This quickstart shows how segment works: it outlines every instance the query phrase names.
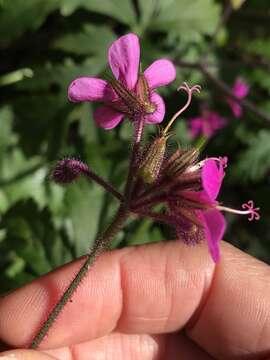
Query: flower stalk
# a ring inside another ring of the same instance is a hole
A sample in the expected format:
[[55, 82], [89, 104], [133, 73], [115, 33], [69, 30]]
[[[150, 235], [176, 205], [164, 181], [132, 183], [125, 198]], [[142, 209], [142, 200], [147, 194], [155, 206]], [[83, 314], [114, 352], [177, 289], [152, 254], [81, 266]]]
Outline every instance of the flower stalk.
[[78, 178], [82, 174], [89, 180], [95, 182], [102, 187], [120, 201], [122, 202], [124, 198], [122, 194], [114, 188], [111, 184], [95, 173], [86, 164], [79, 160], [71, 158], [66, 158], [59, 161], [56, 166], [51, 175], [52, 180], [60, 184], [68, 184], [72, 182]]
[[42, 341], [58, 316], [63, 309], [66, 304], [74, 293], [78, 286], [86, 275], [90, 267], [97, 258], [103, 251], [107, 249], [115, 235], [121, 230], [130, 213], [126, 207], [121, 204], [118, 210], [113, 221], [99, 238], [95, 242], [90, 252], [87, 256], [83, 264], [74, 279], [70, 284], [60, 299], [51, 312], [49, 316], [42, 326], [38, 333], [35, 337], [31, 343], [30, 348], [32, 349], [36, 349]]

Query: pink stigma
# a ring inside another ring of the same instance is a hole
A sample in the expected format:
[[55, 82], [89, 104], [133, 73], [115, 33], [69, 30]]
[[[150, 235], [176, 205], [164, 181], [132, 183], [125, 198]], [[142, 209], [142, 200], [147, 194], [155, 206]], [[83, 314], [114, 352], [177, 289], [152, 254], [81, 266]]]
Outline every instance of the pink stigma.
[[190, 88], [189, 85], [185, 82], [177, 88], [177, 91], [182, 90], [186, 91], [189, 97], [190, 96], [193, 94], [194, 90], [195, 91], [199, 93], [200, 93], [201, 90], [201, 86], [199, 85], [195, 85]]
[[228, 162], [228, 157], [226, 156], [222, 157], [219, 157], [219, 160], [221, 165], [224, 169], [227, 168]]
[[259, 220], [260, 218], [260, 214], [258, 213], [260, 209], [261, 208], [254, 208], [254, 201], [252, 200], [250, 200], [246, 203], [242, 204], [242, 208], [248, 211], [249, 216], [248, 219], [250, 221], [255, 220]]

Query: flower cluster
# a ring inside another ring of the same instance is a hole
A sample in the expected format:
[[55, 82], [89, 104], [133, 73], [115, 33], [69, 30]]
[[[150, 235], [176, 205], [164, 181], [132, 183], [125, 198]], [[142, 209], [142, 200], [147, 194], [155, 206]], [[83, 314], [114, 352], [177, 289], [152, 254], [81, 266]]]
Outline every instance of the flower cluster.
[[[203, 108], [199, 116], [192, 118], [188, 119], [189, 130], [190, 136], [193, 138], [197, 137], [201, 134], [207, 138], [211, 138], [217, 131], [225, 127], [228, 123], [227, 119], [220, 116], [218, 112], [210, 110], [207, 108]], [[239, 77], [237, 77], [232, 88], [232, 93], [235, 97], [239, 99], [244, 99], [248, 95], [249, 91], [249, 86], [244, 80]], [[233, 115], [237, 118], [241, 118], [243, 114], [243, 110], [241, 105], [236, 101], [230, 97], [224, 98], [231, 109]]]
[[[186, 110], [190, 103], [194, 92], [200, 92], [200, 87], [196, 85], [190, 88], [185, 82], [178, 90], [186, 91], [188, 96], [186, 104], [175, 114], [164, 129], [160, 129], [159, 136], [142, 147], [141, 142], [144, 124], [158, 124], [163, 120], [165, 113], [165, 106], [161, 97], [155, 92], [156, 88], [169, 84], [175, 79], [176, 73], [173, 63], [167, 59], [157, 60], [143, 72], [140, 71], [140, 49], [138, 37], [134, 34], [129, 34], [119, 38], [109, 48], [108, 59], [114, 77], [106, 81], [98, 78], [82, 77], [74, 80], [69, 87], [68, 96], [71, 101], [97, 101], [103, 103], [93, 114], [97, 125], [106, 129], [111, 129], [117, 126], [125, 116], [135, 125], [135, 139], [125, 191], [122, 195], [109, 184], [102, 180], [80, 161], [72, 159], [66, 159], [59, 162], [52, 174], [53, 178], [58, 182], [66, 183], [74, 180], [81, 174], [97, 182], [113, 194], [120, 202], [122, 208], [140, 217], [149, 217], [154, 220], [172, 226], [175, 230], [178, 238], [188, 244], [196, 244], [205, 239], [214, 262], [220, 258], [219, 243], [225, 232], [226, 222], [222, 212], [227, 211], [234, 213], [248, 215], [248, 220], [259, 219], [259, 209], [255, 207], [251, 200], [244, 204], [242, 210], [231, 209], [222, 205], [217, 199], [219, 195], [228, 161], [226, 157], [213, 157], [199, 160], [200, 148], [186, 149], [179, 148], [170, 155], [166, 144], [170, 138], [169, 129], [182, 112]], [[208, 137], [212, 136], [216, 130], [220, 129], [226, 125], [226, 120], [222, 118], [216, 113], [205, 109], [201, 117], [190, 120], [192, 137], [202, 133]], [[242, 81], [238, 78], [234, 87], [235, 96], [242, 98], [247, 95], [248, 89]], [[231, 99], [226, 99], [236, 117], [240, 116], [242, 111], [241, 107]], [[158, 204], [161, 211], [156, 211]]]
[[[232, 92], [235, 97], [239, 99], [243, 99], [248, 95], [249, 91], [249, 87], [247, 83], [242, 79], [239, 77], [237, 77], [232, 88]], [[228, 97], [226, 100], [232, 111], [233, 115], [237, 118], [241, 118], [243, 113], [243, 110], [241, 105], [237, 102], [231, 98]]]
[[212, 137], [218, 130], [224, 128], [227, 124], [227, 120], [219, 115], [217, 112], [211, 111], [207, 109], [204, 109], [199, 117], [191, 118], [189, 120], [190, 137], [194, 138], [200, 135], [203, 135], [208, 138]]

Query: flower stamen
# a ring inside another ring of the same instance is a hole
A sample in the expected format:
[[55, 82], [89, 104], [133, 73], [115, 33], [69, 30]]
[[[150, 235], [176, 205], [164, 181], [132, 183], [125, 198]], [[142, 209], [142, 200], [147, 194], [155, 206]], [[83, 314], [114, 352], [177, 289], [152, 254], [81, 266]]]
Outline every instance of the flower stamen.
[[236, 214], [245, 215], [249, 215], [248, 217], [248, 221], [257, 220], [261, 219], [260, 218], [260, 214], [259, 213], [260, 209], [261, 208], [257, 207], [255, 209], [253, 200], [250, 200], [246, 203], [242, 204], [242, 208], [246, 210], [239, 210], [217, 205], [216, 208], [221, 211], [224, 211]]

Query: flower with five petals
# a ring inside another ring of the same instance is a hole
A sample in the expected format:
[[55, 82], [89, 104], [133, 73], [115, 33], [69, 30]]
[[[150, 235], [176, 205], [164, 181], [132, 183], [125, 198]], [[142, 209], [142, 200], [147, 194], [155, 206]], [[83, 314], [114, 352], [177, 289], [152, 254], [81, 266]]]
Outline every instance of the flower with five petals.
[[163, 120], [165, 112], [165, 105], [161, 96], [153, 91], [157, 88], [168, 84], [174, 80], [176, 76], [176, 71], [172, 61], [165, 59], [161, 59], [154, 62], [141, 74], [139, 70], [140, 64], [140, 48], [138, 36], [132, 33], [123, 36], [113, 42], [108, 51], [108, 60], [113, 74], [115, 78], [108, 81], [92, 77], [81, 77], [74, 80], [70, 85], [68, 91], [68, 97], [72, 102], [95, 101], [103, 103], [103, 105], [97, 108], [94, 113], [94, 118], [97, 125], [105, 129], [111, 129], [117, 126], [122, 120], [125, 115], [132, 121], [142, 117], [147, 124], [154, 124], [159, 123]]

